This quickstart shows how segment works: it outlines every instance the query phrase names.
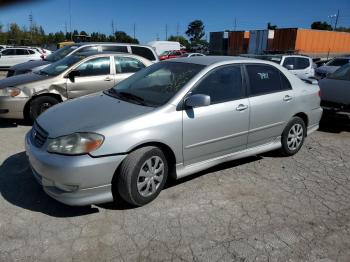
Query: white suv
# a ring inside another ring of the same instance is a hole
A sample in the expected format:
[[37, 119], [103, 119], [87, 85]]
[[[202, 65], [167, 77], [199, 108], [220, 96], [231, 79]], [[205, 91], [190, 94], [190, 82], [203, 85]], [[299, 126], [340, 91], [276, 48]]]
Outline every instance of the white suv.
[[279, 64], [288, 69], [289, 71], [297, 76], [302, 79], [306, 79], [315, 76], [315, 70], [316, 66], [313, 62], [312, 58], [308, 57], [309, 56], [297, 55], [245, 55], [243, 56], [253, 57], [259, 59], [271, 61]]
[[3, 49], [0, 53], [0, 68], [8, 68], [14, 65], [32, 60], [39, 60], [43, 59], [41, 57], [42, 55], [38, 50], [30, 48], [19, 48], [13, 47], [15, 48], [9, 48]]

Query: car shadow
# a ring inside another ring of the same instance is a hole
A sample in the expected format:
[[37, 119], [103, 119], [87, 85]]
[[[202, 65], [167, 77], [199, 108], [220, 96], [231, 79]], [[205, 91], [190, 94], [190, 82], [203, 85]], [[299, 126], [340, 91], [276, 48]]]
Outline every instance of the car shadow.
[[0, 128], [15, 128], [19, 126], [31, 126], [30, 124], [23, 120], [11, 119], [0, 119]]
[[98, 208], [89, 206], [79, 207], [73, 207], [62, 204], [48, 196], [34, 178], [30, 169], [28, 161], [24, 151], [11, 156], [4, 161], [0, 167], [0, 196], [10, 203], [16, 206], [29, 210], [42, 213], [54, 217], [72, 217], [88, 215], [90, 214], [99, 212]]
[[320, 123], [319, 131], [323, 132], [332, 133], [350, 132], [350, 121], [349, 119], [344, 117], [326, 116], [324, 115], [321, 120]]

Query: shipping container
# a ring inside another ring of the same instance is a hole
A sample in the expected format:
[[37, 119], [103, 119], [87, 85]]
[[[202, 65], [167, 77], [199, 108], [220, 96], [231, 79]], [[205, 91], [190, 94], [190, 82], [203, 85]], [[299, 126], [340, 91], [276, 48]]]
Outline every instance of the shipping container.
[[268, 42], [272, 41], [274, 34], [273, 30], [251, 30], [250, 33], [249, 43], [248, 52], [250, 54], [262, 54], [266, 51], [268, 44]]
[[228, 43], [228, 55], [238, 55], [247, 53], [248, 49], [249, 41], [249, 31], [231, 31], [233, 32], [229, 32]]
[[211, 32], [210, 34], [209, 49], [209, 53], [212, 55], [227, 55], [228, 41], [228, 36], [229, 32]]
[[268, 47], [268, 52], [292, 52], [309, 55], [314, 57], [337, 56], [335, 55], [350, 54], [350, 33], [329, 31], [321, 30], [303, 29], [293, 28], [288, 28], [286, 29], [276, 29], [274, 39]]

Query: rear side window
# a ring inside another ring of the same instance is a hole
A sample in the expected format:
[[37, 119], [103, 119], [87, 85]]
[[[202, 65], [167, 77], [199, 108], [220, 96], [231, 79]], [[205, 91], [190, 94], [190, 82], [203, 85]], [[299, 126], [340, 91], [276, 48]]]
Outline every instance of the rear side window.
[[23, 49], [16, 49], [16, 55], [28, 55], [28, 54], [27, 50]]
[[131, 46], [132, 53], [138, 55], [147, 59], [151, 61], [157, 60], [156, 59], [153, 53], [149, 48], [136, 46]]
[[95, 58], [85, 62], [79, 66], [78, 67], [75, 71], [79, 71], [79, 76], [83, 77], [86, 76], [91, 76], [106, 75], [110, 74], [110, 58], [108, 57], [98, 57], [100, 58]]
[[15, 55], [15, 49], [6, 49], [8, 50], [4, 50], [2, 53], [3, 56], [8, 56]]
[[236, 65], [228, 66], [222, 67], [211, 72], [199, 83], [192, 92], [192, 94], [202, 94], [210, 96], [211, 100], [211, 104], [215, 104], [220, 103], [231, 101], [244, 97], [244, 93], [243, 89], [241, 71], [241, 67]]
[[116, 72], [119, 73], [133, 73], [138, 71], [145, 67], [145, 65], [138, 60], [130, 57], [115, 57], [115, 62]]
[[254, 96], [283, 91], [287, 90], [291, 88], [289, 81], [284, 77], [280, 71], [275, 68], [271, 66], [265, 65], [246, 65], [247, 72], [249, 80], [250, 96]]
[[310, 62], [308, 58], [303, 58], [297, 57], [295, 58], [296, 62], [295, 69], [299, 70], [308, 68], [310, 66]]
[[283, 66], [286, 67], [287, 67], [287, 65], [289, 66], [293, 66], [293, 69], [297, 69], [295, 68], [296, 66], [295, 58], [293, 57], [287, 57], [284, 59]]
[[104, 51], [117, 52], [128, 53], [128, 51], [127, 46], [102, 46], [102, 50]]

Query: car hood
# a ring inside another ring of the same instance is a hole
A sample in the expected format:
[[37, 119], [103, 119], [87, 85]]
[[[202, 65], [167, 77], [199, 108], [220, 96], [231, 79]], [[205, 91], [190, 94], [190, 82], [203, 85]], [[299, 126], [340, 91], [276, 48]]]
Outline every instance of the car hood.
[[322, 66], [320, 67], [315, 69], [316, 72], [321, 73], [326, 73], [326, 74], [335, 72], [339, 67], [340, 66]]
[[51, 77], [48, 76], [31, 73], [29, 73], [27, 74], [17, 75], [0, 80], [0, 88], [11, 87], [13, 87], [29, 83], [45, 80]]
[[33, 68], [40, 67], [42, 66], [51, 64], [51, 62], [43, 60], [38, 60], [34, 61], [30, 61], [23, 63], [18, 64], [11, 67], [10, 69], [13, 70], [17, 71], [18, 70], [32, 70]]
[[45, 130], [49, 133], [49, 137], [53, 138], [78, 132], [97, 132], [105, 127], [123, 122], [128, 120], [132, 120], [137, 117], [150, 112], [155, 108], [142, 106], [123, 101], [107, 95], [103, 93], [97, 93], [95, 94], [82, 97], [59, 104], [51, 108], [44, 113], [37, 119], [37, 123]]
[[340, 80], [331, 79], [327, 78], [325, 78], [319, 81], [319, 85], [321, 92], [321, 100], [348, 105], [350, 104], [350, 81]]

